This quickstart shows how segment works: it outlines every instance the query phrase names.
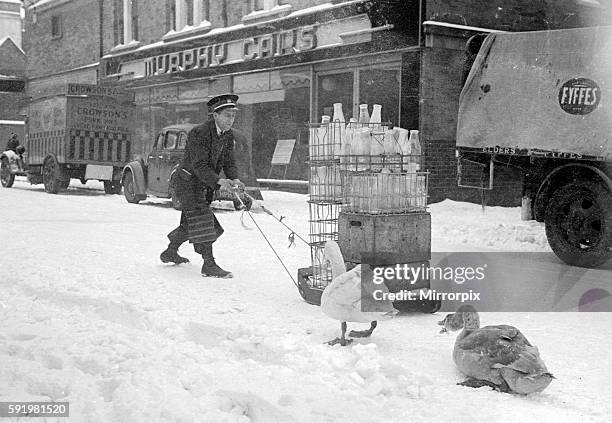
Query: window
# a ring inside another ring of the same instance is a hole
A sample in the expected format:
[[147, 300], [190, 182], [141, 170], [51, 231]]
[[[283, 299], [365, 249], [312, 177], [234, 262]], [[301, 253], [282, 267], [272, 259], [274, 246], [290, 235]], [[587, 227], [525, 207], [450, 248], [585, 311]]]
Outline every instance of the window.
[[121, 45], [124, 43], [123, 32], [123, 0], [113, 0], [113, 27], [114, 45]]
[[353, 70], [343, 70], [319, 72], [317, 79], [317, 113], [313, 118], [315, 122], [320, 122], [322, 114], [333, 117], [333, 103], [342, 103], [343, 114], [346, 122], [352, 117], [359, 119], [359, 104], [368, 104], [368, 112], [371, 116], [373, 109], [373, 104], [380, 104], [382, 108], [382, 122], [389, 122], [394, 125], [399, 126], [400, 101], [399, 97], [400, 87], [400, 65], [390, 65], [361, 67]]
[[251, 0], [251, 7], [252, 11], [257, 11], [270, 10], [277, 6], [278, 6], [278, 0]]
[[155, 149], [162, 149], [163, 147], [164, 138], [164, 134], [162, 133], [160, 133], [157, 138], [157, 140], [155, 144]]
[[208, 23], [210, 16], [210, 0], [174, 0], [172, 5], [170, 7], [170, 12], [174, 14], [174, 25], [172, 29], [179, 31], [188, 26], [199, 26], [203, 23]]
[[116, 46], [125, 45], [132, 43], [138, 39], [138, 7], [137, 0], [113, 0], [113, 23], [114, 41]]
[[323, 114], [333, 118], [333, 103], [341, 103], [346, 123], [353, 114], [353, 93], [354, 77], [353, 72], [342, 72], [344, 73], [325, 74], [318, 76], [318, 113], [316, 117], [316, 122], [320, 122]]
[[369, 104], [369, 114], [371, 115], [373, 111], [373, 104], [378, 104], [382, 105], [382, 122], [390, 122], [395, 125], [398, 125], [399, 109], [399, 96], [400, 74], [399, 69], [384, 69], [370, 68], [360, 70], [359, 75], [359, 104]]
[[174, 132], [168, 132], [167, 135], [164, 147], [164, 149], [174, 149], [176, 145], [177, 138], [177, 134]]
[[177, 147], [179, 149], [184, 149], [186, 145], [187, 139], [187, 134], [183, 133], [180, 133], [179, 135]]
[[252, 23], [261, 22], [265, 20], [281, 18], [281, 17], [286, 16], [291, 13], [292, 7], [290, 4], [283, 4], [281, 5], [279, 0], [247, 0], [248, 8], [249, 13], [241, 19], [245, 23]]
[[54, 15], [52, 16], [51, 17], [51, 37], [54, 38], [58, 38], [62, 37], [62, 25], [61, 16], [59, 15]]

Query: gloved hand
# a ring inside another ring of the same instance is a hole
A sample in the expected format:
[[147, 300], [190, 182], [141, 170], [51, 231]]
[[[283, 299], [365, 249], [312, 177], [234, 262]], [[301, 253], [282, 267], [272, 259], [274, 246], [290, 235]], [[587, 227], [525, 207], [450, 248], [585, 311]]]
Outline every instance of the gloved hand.
[[220, 178], [217, 183], [221, 186], [220, 187], [225, 189], [229, 191], [232, 191], [233, 189], [233, 183], [229, 179], [221, 178]]
[[243, 191], [245, 190], [245, 184], [238, 179], [239, 178], [236, 178], [231, 181], [234, 186], [238, 188], [238, 190]]

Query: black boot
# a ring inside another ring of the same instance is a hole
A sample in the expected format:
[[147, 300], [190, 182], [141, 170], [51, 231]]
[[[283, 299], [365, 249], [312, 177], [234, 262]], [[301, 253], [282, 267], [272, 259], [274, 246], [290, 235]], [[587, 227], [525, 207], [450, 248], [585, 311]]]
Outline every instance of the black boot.
[[160, 255], [160, 259], [163, 263], [167, 263], [172, 262], [176, 264], [187, 263], [190, 261], [187, 258], [183, 257], [178, 254], [178, 246], [171, 242], [166, 250], [163, 251]]
[[223, 269], [217, 265], [214, 259], [212, 251], [212, 244], [202, 244], [198, 246], [198, 251], [202, 256], [204, 262], [202, 266], [201, 273], [203, 277], [231, 278], [233, 278], [233, 274], [230, 272]]

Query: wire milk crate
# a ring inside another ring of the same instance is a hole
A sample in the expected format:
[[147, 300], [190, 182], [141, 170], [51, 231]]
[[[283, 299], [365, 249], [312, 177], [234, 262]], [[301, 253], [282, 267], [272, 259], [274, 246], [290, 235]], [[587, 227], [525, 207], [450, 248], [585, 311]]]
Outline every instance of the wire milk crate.
[[338, 155], [341, 150], [345, 128], [343, 122], [326, 122], [310, 124], [309, 151], [309, 215], [310, 235], [311, 267], [298, 270], [298, 282], [300, 294], [308, 302], [314, 304], [320, 304], [320, 297], [324, 288], [331, 282], [331, 270], [324, 257], [324, 246], [326, 241], [333, 240], [338, 241], [338, 217], [342, 201], [342, 179]]
[[[342, 194], [343, 204], [342, 211], [354, 213], [375, 214], [400, 214], [420, 212], [425, 212], [427, 205], [428, 181], [429, 173], [417, 170], [419, 166], [420, 157], [396, 154], [398, 155], [358, 157], [350, 155], [341, 172], [342, 176]], [[365, 170], [354, 170], [358, 167], [365, 168]]]

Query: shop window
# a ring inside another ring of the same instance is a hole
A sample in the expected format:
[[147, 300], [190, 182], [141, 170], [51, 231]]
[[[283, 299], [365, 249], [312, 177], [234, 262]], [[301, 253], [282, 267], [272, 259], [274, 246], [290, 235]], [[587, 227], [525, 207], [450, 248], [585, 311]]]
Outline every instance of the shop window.
[[372, 114], [373, 108], [373, 104], [378, 104], [382, 105], [382, 122], [390, 122], [394, 125], [399, 125], [399, 97], [400, 75], [399, 69], [363, 69], [359, 71], [359, 104], [369, 104], [369, 114]]
[[318, 102], [316, 122], [321, 122], [321, 116], [326, 115], [333, 119], [333, 103], [342, 103], [343, 112], [346, 122], [353, 116], [353, 99], [354, 71], [347, 72], [318, 75]]
[[164, 146], [164, 149], [174, 149], [176, 145], [177, 138], [177, 134], [174, 132], [169, 131], [167, 134], [166, 139]]
[[51, 17], [51, 37], [54, 38], [58, 38], [62, 37], [62, 23], [61, 16], [59, 15], [54, 15], [52, 16]]
[[356, 66], [351, 69], [344, 68], [336, 70], [322, 70], [317, 72], [316, 111], [310, 118], [315, 122], [320, 122], [323, 115], [327, 115], [333, 118], [333, 103], [342, 103], [343, 114], [346, 122], [352, 117], [358, 119], [360, 104], [368, 104], [368, 111], [370, 115], [373, 110], [373, 104], [380, 104], [382, 108], [382, 121], [400, 126], [400, 108], [399, 104], [400, 84], [400, 64], [391, 63], [377, 66]]
[[[239, 102], [239, 111], [234, 126], [243, 132], [247, 138], [251, 140], [251, 147], [252, 163], [255, 175], [262, 178], [279, 176], [274, 173], [270, 177], [271, 161], [278, 140], [285, 139], [295, 139], [296, 143], [293, 151], [292, 162], [288, 169], [286, 179], [306, 179], [306, 167], [304, 163], [307, 158], [308, 148], [308, 125], [310, 110], [310, 97], [311, 73], [309, 67], [293, 67], [274, 71], [267, 73], [259, 73], [243, 76], [239, 85], [234, 79], [234, 88], [238, 88]], [[269, 81], [264, 87], [258, 82]], [[248, 84], [248, 79], [252, 80], [253, 84]]]

